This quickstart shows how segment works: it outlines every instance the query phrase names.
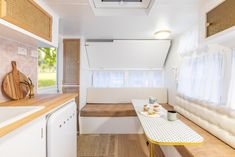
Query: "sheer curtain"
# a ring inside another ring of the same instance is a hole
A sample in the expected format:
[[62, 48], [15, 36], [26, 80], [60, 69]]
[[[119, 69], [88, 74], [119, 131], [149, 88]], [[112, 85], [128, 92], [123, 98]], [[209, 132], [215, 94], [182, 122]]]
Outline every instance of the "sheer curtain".
[[224, 74], [224, 56], [223, 54], [218, 52], [219, 53], [209, 53], [202, 56], [190, 58], [184, 61], [184, 62], [181, 69], [179, 77], [178, 92], [183, 95], [192, 98], [202, 101], [204, 101], [212, 103], [220, 104], [221, 102], [222, 91]]
[[94, 71], [93, 74], [93, 86], [96, 87], [123, 87], [124, 85], [124, 83], [125, 73], [121, 71]]
[[235, 110], [235, 52], [233, 52], [232, 63], [232, 70], [231, 74], [230, 87], [229, 91], [228, 98], [227, 106], [232, 109]]
[[163, 76], [162, 71], [129, 71], [126, 83], [126, 87], [163, 87]]
[[105, 87], [103, 88], [112, 87], [151, 87], [162, 87], [164, 86], [164, 82], [163, 73], [161, 70], [150, 71], [146, 71], [140, 70], [138, 71], [94, 71], [93, 74], [93, 87]]

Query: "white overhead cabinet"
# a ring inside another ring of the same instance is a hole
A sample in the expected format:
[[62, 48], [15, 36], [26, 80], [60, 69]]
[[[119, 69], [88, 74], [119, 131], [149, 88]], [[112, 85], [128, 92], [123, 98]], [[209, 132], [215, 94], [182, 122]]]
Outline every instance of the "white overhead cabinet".
[[1, 138], [0, 139], [0, 157], [46, 157], [46, 121], [45, 117], [41, 117], [43, 118], [37, 119], [9, 134]]
[[164, 65], [171, 44], [171, 40], [111, 40], [109, 41], [88, 41], [86, 44], [86, 50], [89, 62], [90, 68], [93, 69], [162, 69]]

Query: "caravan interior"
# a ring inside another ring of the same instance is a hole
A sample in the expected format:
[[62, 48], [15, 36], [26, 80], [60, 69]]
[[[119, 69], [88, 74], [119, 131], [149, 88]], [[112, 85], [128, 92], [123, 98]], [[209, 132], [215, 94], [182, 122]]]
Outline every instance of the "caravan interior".
[[0, 98], [0, 157], [235, 157], [235, 0], [0, 0], [0, 81], [1, 85]]

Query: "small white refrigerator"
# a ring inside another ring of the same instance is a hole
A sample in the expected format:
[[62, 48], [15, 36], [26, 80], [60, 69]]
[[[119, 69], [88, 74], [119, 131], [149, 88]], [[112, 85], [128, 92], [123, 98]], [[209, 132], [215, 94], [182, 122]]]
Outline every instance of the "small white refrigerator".
[[74, 101], [69, 103], [63, 107], [57, 110], [48, 116], [47, 127], [47, 157], [77, 157], [77, 107], [75, 102]]

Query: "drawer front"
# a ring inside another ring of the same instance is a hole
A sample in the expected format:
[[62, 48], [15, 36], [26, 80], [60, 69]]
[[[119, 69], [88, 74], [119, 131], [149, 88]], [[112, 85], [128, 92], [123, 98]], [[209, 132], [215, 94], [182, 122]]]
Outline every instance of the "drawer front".
[[0, 9], [1, 15], [0, 13], [1, 18], [13, 24], [30, 32], [36, 35], [49, 41], [53, 40], [52, 39], [52, 17], [35, 2], [32, 0], [0, 0]]

